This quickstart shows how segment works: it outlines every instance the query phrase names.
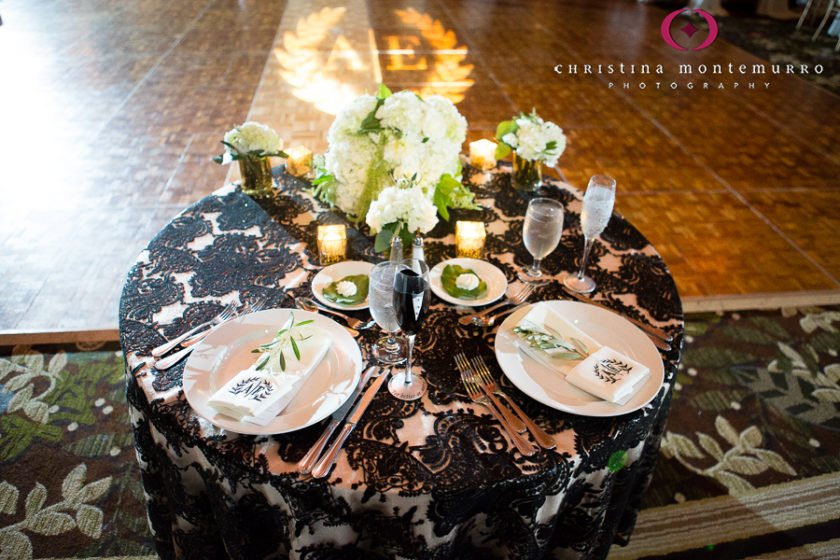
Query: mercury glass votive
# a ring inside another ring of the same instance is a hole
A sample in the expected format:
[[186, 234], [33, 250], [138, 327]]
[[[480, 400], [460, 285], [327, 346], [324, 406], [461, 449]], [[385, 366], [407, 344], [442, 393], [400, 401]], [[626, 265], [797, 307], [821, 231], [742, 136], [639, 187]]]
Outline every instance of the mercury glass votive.
[[286, 161], [286, 169], [288, 173], [296, 177], [303, 177], [309, 174], [312, 170], [312, 161], [313, 155], [312, 151], [301, 145], [299, 145], [292, 148], [287, 151], [288, 157]]
[[332, 225], [318, 226], [317, 237], [318, 248], [321, 265], [327, 265], [339, 262], [346, 258], [346, 248], [347, 244], [346, 233], [346, 226], [340, 225]]
[[488, 170], [494, 168], [497, 163], [495, 152], [497, 147], [496, 143], [486, 139], [482, 139], [470, 143], [470, 161], [473, 166], [481, 170]]
[[468, 221], [457, 221], [456, 226], [456, 256], [460, 258], [470, 258], [481, 259], [483, 255], [486, 234], [483, 222]]

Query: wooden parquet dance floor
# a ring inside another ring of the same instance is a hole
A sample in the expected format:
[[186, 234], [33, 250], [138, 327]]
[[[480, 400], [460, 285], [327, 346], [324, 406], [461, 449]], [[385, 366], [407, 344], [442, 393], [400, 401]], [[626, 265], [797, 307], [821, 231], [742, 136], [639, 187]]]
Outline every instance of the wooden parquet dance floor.
[[[552, 173], [583, 189], [592, 173], [612, 174], [620, 185], [616, 208], [653, 241], [668, 264], [687, 304], [749, 299], [766, 302], [780, 295], [835, 298], [840, 294], [840, 148], [840, 99], [791, 73], [771, 74], [769, 64], [719, 39], [706, 49], [680, 51], [666, 44], [659, 29], [667, 11], [631, 0], [503, 1], [432, 0], [416, 1], [98, 0], [94, 2], [33, 0], [0, 4], [0, 60], [2, 64], [0, 158], [0, 333], [114, 331], [120, 290], [130, 263], [160, 228], [187, 205], [225, 184], [229, 171], [210, 162], [225, 131], [249, 118], [271, 124], [290, 145], [324, 151], [327, 130], [341, 104], [383, 81], [391, 88], [449, 95], [469, 122], [468, 141], [493, 135], [497, 122], [533, 108], [565, 129], [569, 146]], [[680, 18], [671, 28], [676, 41], [695, 47], [708, 33], [702, 30], [689, 40]], [[753, 72], [754, 64], [767, 64], [766, 75]]]

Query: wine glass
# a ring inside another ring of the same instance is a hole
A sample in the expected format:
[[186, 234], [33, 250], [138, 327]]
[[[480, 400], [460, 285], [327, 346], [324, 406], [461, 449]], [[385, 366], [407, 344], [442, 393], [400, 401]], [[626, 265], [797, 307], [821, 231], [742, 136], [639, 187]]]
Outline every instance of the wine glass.
[[378, 326], [387, 334], [376, 340], [371, 349], [373, 355], [380, 363], [395, 364], [405, 361], [406, 357], [406, 349], [405, 342], [394, 335], [399, 329], [394, 308], [394, 278], [399, 264], [389, 261], [385, 261], [374, 266], [369, 275], [369, 309], [372, 317]]
[[604, 230], [612, 214], [615, 199], [616, 181], [610, 177], [603, 175], [593, 175], [590, 180], [584, 196], [581, 217], [581, 225], [585, 240], [583, 255], [579, 270], [576, 275], [571, 273], [567, 274], [563, 282], [568, 289], [578, 293], [589, 293], [595, 290], [596, 284], [592, 278], [585, 276], [585, 269], [594, 241]]
[[518, 276], [523, 282], [536, 284], [543, 283], [543, 274], [540, 268], [541, 260], [553, 251], [557, 246], [562, 235], [564, 216], [562, 204], [556, 200], [547, 198], [534, 198], [529, 202], [523, 226], [523, 240], [526, 248], [533, 257], [533, 264]]
[[391, 394], [401, 400], [411, 401], [420, 398], [426, 390], [426, 382], [422, 379], [412, 375], [412, 360], [415, 337], [427, 315], [430, 302], [429, 268], [424, 261], [412, 258], [401, 262], [397, 269], [394, 277], [393, 292], [393, 305], [398, 325], [406, 336], [408, 343], [406, 365], [405, 372], [392, 375], [388, 385]]

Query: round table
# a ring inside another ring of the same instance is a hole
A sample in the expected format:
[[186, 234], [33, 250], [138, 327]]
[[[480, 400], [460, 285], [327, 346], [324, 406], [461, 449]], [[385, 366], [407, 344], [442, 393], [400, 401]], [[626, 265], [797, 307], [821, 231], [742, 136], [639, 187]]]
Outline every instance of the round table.
[[[127, 395], [154, 543], [161, 558], [474, 558], [604, 557], [612, 543], [627, 543], [654, 466], [669, 406], [683, 335], [682, 306], [671, 275], [651, 244], [630, 224], [616, 213], [593, 251], [588, 272], [598, 283], [597, 298], [622, 314], [666, 328], [675, 338], [673, 350], [662, 354], [666, 379], [655, 398], [642, 409], [616, 417], [592, 418], [561, 412], [532, 400], [506, 381], [493, 355], [494, 330], [461, 326], [456, 320], [463, 312], [433, 296], [432, 310], [417, 340], [417, 357], [430, 388], [421, 400], [398, 402], [385, 389], [379, 391], [343, 449], [330, 476], [321, 480], [297, 473], [294, 467], [321, 433], [324, 423], [284, 434], [265, 436], [241, 435], [218, 428], [191, 410], [182, 390], [183, 362], [165, 371], [154, 370], [150, 349], [217, 315], [230, 302], [245, 310], [249, 302], [264, 299], [273, 307], [293, 307], [295, 296], [310, 295], [310, 282], [317, 271], [316, 223], [345, 223], [342, 215], [324, 208], [305, 191], [309, 185], [277, 168], [278, 192], [274, 198], [257, 202], [230, 184], [184, 210], [153, 239], [130, 270], [120, 304], [120, 338], [126, 361]], [[487, 223], [486, 259], [504, 271], [509, 282], [516, 282], [516, 272], [532, 260], [521, 243], [523, 218], [529, 197], [510, 188], [509, 164], [484, 173], [465, 164], [464, 179], [484, 209], [456, 211], [425, 237], [426, 260], [432, 265], [454, 255], [454, 223], [459, 218]], [[484, 358], [505, 390], [558, 444], [527, 458], [518, 452], [486, 409], [469, 401], [451, 357], [461, 349]], [[567, 184], [548, 178], [538, 194], [557, 198], [565, 204], [565, 227], [560, 246], [542, 264], [553, 280], [531, 299], [566, 299], [557, 279], [578, 267], [583, 243], [579, 220], [581, 193]], [[371, 238], [348, 227], [348, 259], [376, 261]], [[367, 362], [369, 346], [381, 333], [372, 328], [357, 339]]]

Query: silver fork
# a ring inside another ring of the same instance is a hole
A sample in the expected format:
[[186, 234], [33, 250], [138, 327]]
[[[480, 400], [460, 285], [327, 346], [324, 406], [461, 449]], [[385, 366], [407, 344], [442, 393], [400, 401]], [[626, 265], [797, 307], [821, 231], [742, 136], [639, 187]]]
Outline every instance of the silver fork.
[[[502, 405], [492, 393], [493, 392], [486, 391], [489, 398], [495, 406], [498, 411], [503, 415], [509, 426], [511, 426], [516, 432], [521, 433], [525, 431], [526, 427], [522, 420], [515, 415], [506, 407]], [[475, 373], [470, 366], [468, 360], [463, 352], [460, 352], [454, 356], [456, 364], [461, 363], [464, 370], [467, 371], [475, 377]]]
[[156, 358], [164, 355], [179, 344], [207, 327], [211, 327], [225, 321], [235, 315], [236, 306], [231, 303], [226, 306], [219, 315], [214, 318], [191, 329], [171, 340], [153, 349], [151, 355]]
[[516, 448], [525, 456], [532, 456], [537, 452], [538, 448], [524, 438], [511, 427], [509, 425], [505, 419], [496, 409], [488, 398], [486, 394], [481, 390], [476, 382], [474, 373], [470, 370], [465, 358], [462, 360], [456, 356], [456, 365], [458, 368], [462, 382], [470, 399], [474, 402], [482, 405], [486, 407], [507, 433], [509, 438]]
[[462, 316], [457, 320], [463, 325], [468, 325], [474, 322], [479, 323], [482, 318], [500, 307], [507, 305], [518, 305], [523, 303], [530, 295], [534, 289], [534, 284], [525, 284], [522, 288], [515, 293], [510, 294], [501, 302], [479, 313]]
[[486, 364], [481, 356], [472, 359], [472, 363], [482, 388], [488, 392], [502, 397], [522, 420], [538, 444], [542, 447], [548, 449], [552, 449], [556, 447], [556, 443], [549, 435], [533, 422], [507, 394], [502, 391], [491, 374]]
[[[191, 353], [195, 345], [224, 323], [225, 322], [221, 322], [208, 329], [186, 343], [184, 348], [162, 359], [156, 361], [154, 365], [155, 369], [162, 370], [169, 368]], [[255, 302], [247, 304], [245, 309], [244, 314], [260, 311], [267, 306], [266, 299], [262, 298]], [[234, 318], [229, 316], [228, 320]], [[234, 317], [239, 315], [235, 313]]]

